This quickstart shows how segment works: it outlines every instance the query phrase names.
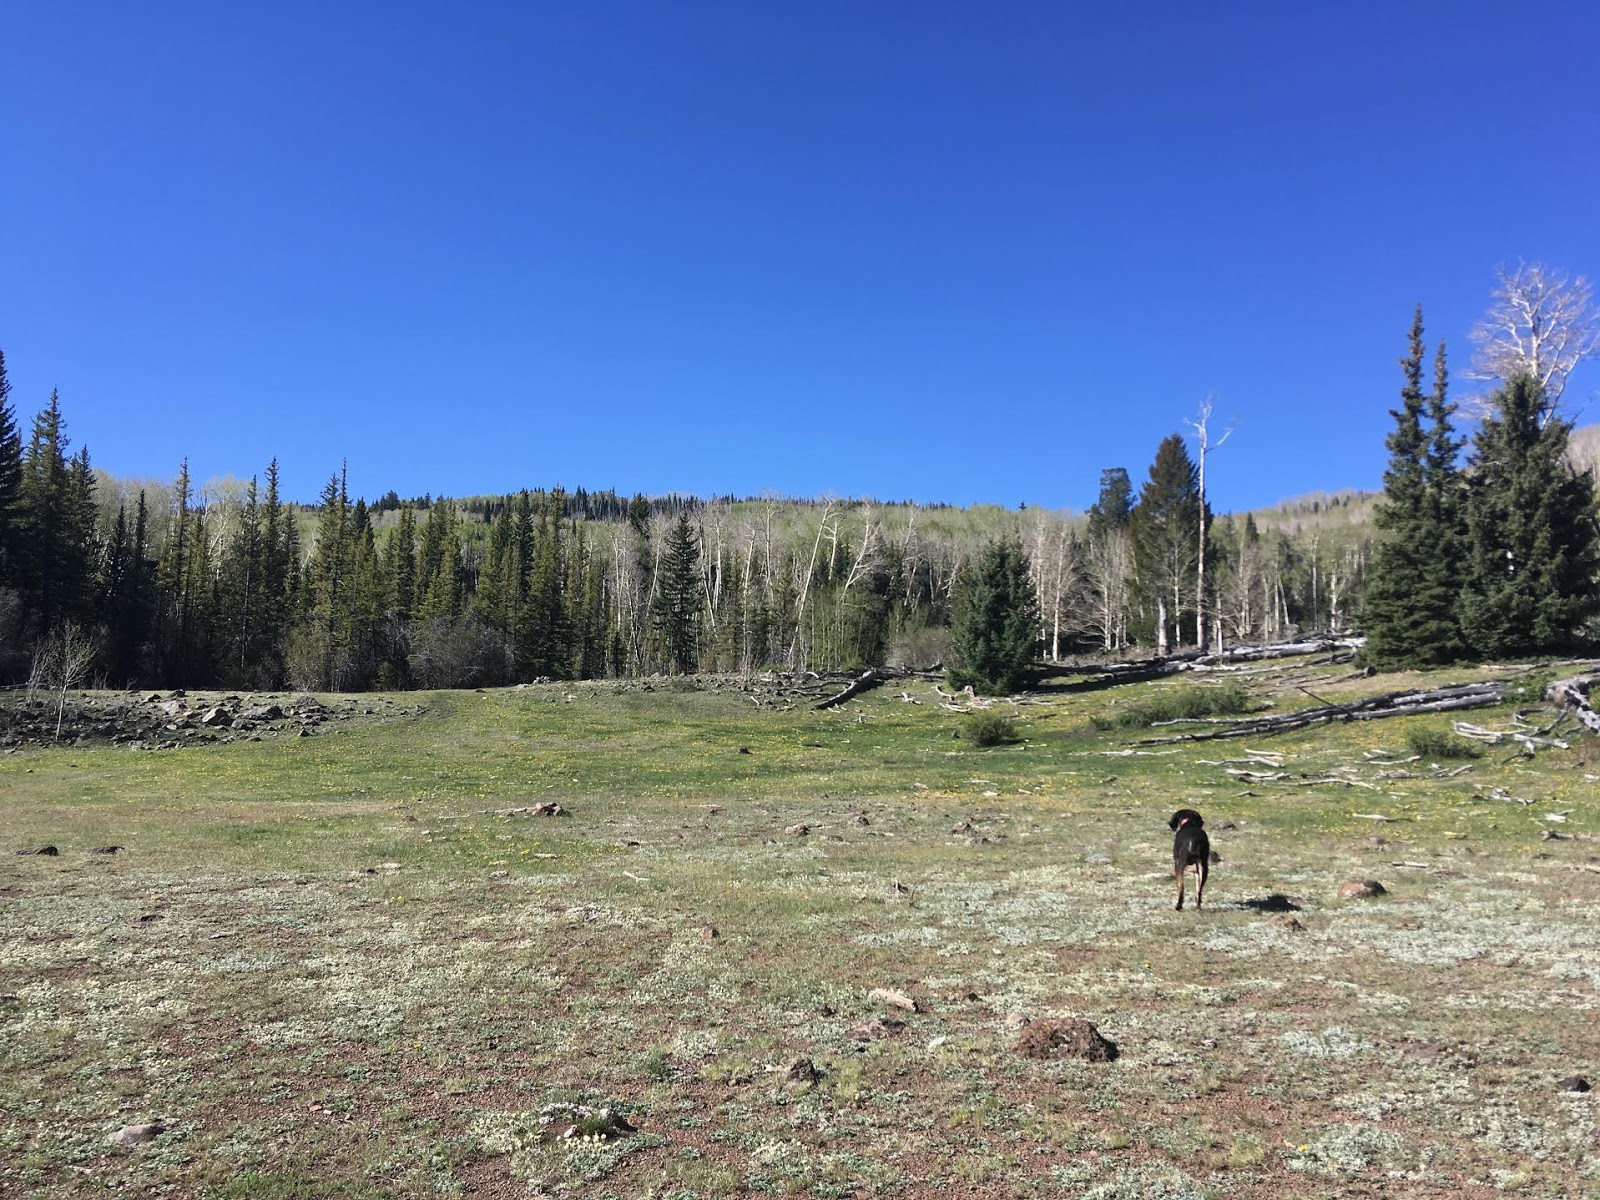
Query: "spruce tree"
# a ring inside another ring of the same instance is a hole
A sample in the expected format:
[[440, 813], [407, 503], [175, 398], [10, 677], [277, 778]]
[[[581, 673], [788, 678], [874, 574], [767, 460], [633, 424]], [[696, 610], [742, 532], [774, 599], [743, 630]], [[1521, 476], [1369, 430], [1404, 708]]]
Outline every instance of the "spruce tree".
[[70, 459], [65, 455], [68, 444], [57, 392], [53, 391], [48, 406], [35, 418], [19, 481], [15, 548], [18, 581], [34, 613], [40, 633], [66, 620], [81, 620], [89, 614], [94, 525], [93, 480], [86, 449]]
[[1132, 486], [1127, 470], [1121, 466], [1102, 470], [1099, 494], [1095, 503], [1088, 511], [1088, 530], [1091, 541], [1097, 541], [1109, 533], [1119, 531], [1127, 527], [1134, 503]]
[[17, 542], [19, 535], [19, 502], [23, 458], [20, 431], [9, 398], [11, 389], [6, 373], [4, 355], [0, 350], [0, 589], [18, 586], [20, 570], [17, 560]]
[[352, 523], [344, 467], [327, 482], [320, 496], [317, 536], [306, 571], [309, 606], [305, 632], [311, 640], [321, 686], [333, 690], [344, 690], [351, 656], [353, 615], [350, 602], [353, 583]]
[[1197, 466], [1191, 459], [1180, 435], [1174, 433], [1161, 442], [1129, 521], [1140, 584], [1147, 599], [1155, 604], [1155, 628], [1158, 651], [1166, 653], [1169, 648], [1169, 630], [1181, 629], [1186, 604], [1192, 607], [1201, 515]]
[[952, 642], [954, 662], [947, 674], [955, 687], [971, 686], [988, 694], [1009, 694], [1023, 686], [1038, 647], [1040, 626], [1037, 596], [1031, 580], [1029, 560], [1018, 539], [994, 541], [985, 546], [972, 570], [962, 575], [956, 594]]
[[698, 569], [700, 550], [686, 512], [682, 512], [665, 539], [652, 608], [652, 614], [671, 668], [676, 672], [690, 673], [697, 670], [701, 616], [703, 604]]
[[1467, 588], [1459, 603], [1461, 625], [1473, 653], [1479, 657], [1512, 657], [1573, 650], [1581, 643], [1584, 624], [1600, 610], [1595, 580], [1600, 560], [1595, 523], [1593, 479], [1589, 473], [1575, 474], [1565, 459], [1571, 424], [1551, 411], [1539, 382], [1522, 374], [1509, 381], [1493, 398], [1494, 413], [1483, 421], [1475, 437], [1469, 467], [1466, 507]]
[[1373, 517], [1379, 531], [1361, 623], [1367, 660], [1379, 668], [1437, 665], [1453, 661], [1465, 653], [1456, 611], [1464, 579], [1461, 563], [1461, 478], [1455, 462], [1461, 444], [1453, 433], [1443, 344], [1437, 353], [1433, 393], [1425, 397], [1422, 384], [1424, 361], [1422, 310], [1418, 305], [1410, 334], [1408, 355], [1400, 360], [1403, 373], [1400, 408], [1390, 410], [1397, 425], [1385, 441], [1391, 456], [1384, 477], [1384, 492]]
[[409, 623], [415, 603], [417, 567], [416, 558], [416, 534], [415, 511], [409, 504], [400, 508], [395, 532], [388, 544], [388, 556], [387, 575], [391, 582], [392, 596], [392, 608], [398, 620], [403, 624]]

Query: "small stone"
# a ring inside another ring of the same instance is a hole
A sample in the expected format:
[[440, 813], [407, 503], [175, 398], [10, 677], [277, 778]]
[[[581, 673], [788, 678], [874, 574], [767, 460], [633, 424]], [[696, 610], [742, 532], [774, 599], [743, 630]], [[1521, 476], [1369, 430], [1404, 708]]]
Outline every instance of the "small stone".
[[808, 1057], [798, 1057], [790, 1063], [785, 1072], [784, 1087], [794, 1089], [807, 1089], [819, 1083], [823, 1077], [822, 1073]]
[[1339, 887], [1337, 894], [1340, 899], [1373, 898], [1387, 895], [1387, 890], [1379, 881], [1354, 879], [1346, 882]]
[[707, 941], [719, 939], [720, 934], [716, 927], [708, 924], [701, 927], [699, 931], [700, 938]]
[[750, 755], [751, 751], [748, 747], [742, 746], [738, 748], [738, 754], [743, 755]]
[[1219, 831], [1231, 831], [1236, 829], [1236, 825], [1230, 820], [1225, 820], [1214, 827]]
[[224, 728], [229, 727], [233, 724], [233, 716], [221, 707], [214, 707], [207, 710], [200, 718], [201, 724], [208, 727]]
[[533, 806], [529, 811], [530, 815], [538, 817], [565, 817], [571, 814], [559, 802], [549, 801]]
[[503, 869], [490, 872], [489, 878], [494, 879], [502, 879], [508, 877], [509, 872]]
[[970, 836], [976, 834], [976, 829], [968, 819], [963, 821], [952, 827], [950, 831], [951, 835], [966, 836]]
[[116, 845], [106, 845], [90, 848], [88, 852], [94, 854], [110, 855], [120, 851], [123, 847]]
[[810, 826], [805, 823], [797, 823], [786, 828], [785, 832], [794, 836], [805, 836], [809, 834], [810, 830]]
[[1297, 918], [1290, 914], [1286, 914], [1276, 919], [1275, 924], [1284, 929], [1291, 932], [1303, 932], [1305, 927]]
[[1223, 860], [1219, 853], [1212, 849], [1209, 856], [1209, 865], [1217, 865], [1222, 864]]
[[125, 1126], [109, 1135], [107, 1141], [115, 1145], [132, 1146], [147, 1143], [166, 1131], [166, 1127], [160, 1122]]
[[871, 822], [868, 816], [865, 812], [858, 812], [853, 816], [852, 821], [856, 826], [869, 826]]
[[868, 992], [868, 999], [908, 1011], [916, 1011], [917, 1005], [915, 1000], [904, 993], [885, 988], [875, 988]]
[[1089, 1022], [1081, 1018], [1044, 1017], [1027, 1022], [1012, 1047], [1013, 1052], [1024, 1057], [1048, 1060], [1079, 1058], [1092, 1062], [1110, 1062], [1118, 1056], [1118, 1048]]
[[59, 849], [53, 845], [43, 845], [38, 847], [26, 848], [15, 852], [20, 856], [59, 856]]
[[1112, 860], [1106, 855], [1097, 853], [1088, 856], [1085, 861], [1090, 865], [1110, 865]]
[[1585, 1093], [1591, 1090], [1591, 1084], [1584, 1076], [1574, 1075], [1559, 1080], [1556, 1085], [1558, 1090], [1569, 1093]]

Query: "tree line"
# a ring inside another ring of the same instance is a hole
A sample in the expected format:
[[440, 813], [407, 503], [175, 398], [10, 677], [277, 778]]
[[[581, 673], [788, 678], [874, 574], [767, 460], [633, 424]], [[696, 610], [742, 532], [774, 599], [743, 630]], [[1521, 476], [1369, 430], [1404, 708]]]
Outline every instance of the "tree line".
[[1420, 307], [1411, 334], [1382, 496], [1313, 497], [1259, 513], [1213, 517], [1203, 491], [1208, 437], [1209, 404], [1191, 424], [1198, 460], [1180, 432], [1162, 439], [1138, 488], [1125, 467], [1107, 468], [1086, 514], [867, 502], [635, 496], [551, 489], [488, 497], [351, 500], [341, 467], [312, 506], [284, 501], [275, 460], [261, 477], [195, 487], [184, 462], [174, 483], [136, 485], [93, 470], [87, 448], [72, 449], [55, 392], [22, 436], [0, 352], [0, 679], [11, 682], [347, 690], [475, 685], [677, 672], [950, 665], [959, 679], [1012, 687], [1027, 660], [1269, 639], [1360, 622], [1377, 666], [1421, 665], [1572, 649], [1587, 643], [1599, 607], [1593, 481], [1567, 461], [1571, 422], [1557, 412], [1567, 374], [1600, 340], [1586, 285], [1532, 267], [1505, 276], [1481, 338], [1477, 375], [1499, 383], [1481, 408], [1465, 462], [1442, 344], [1428, 389]]
[[[314, 506], [284, 500], [276, 461], [244, 484], [197, 491], [184, 462], [171, 486], [133, 486], [93, 470], [87, 447], [72, 449], [59, 397], [53, 393], [23, 438], [0, 357], [0, 673], [12, 684], [59, 672], [62, 641], [93, 648], [81, 679], [114, 685], [358, 689], [481, 685], [673, 672], [848, 668], [884, 662], [925, 667], [951, 658], [956, 611], [987, 546], [1012, 545], [1030, 587], [1033, 649], [1049, 657], [1170, 647], [1209, 636], [1241, 641], [1344, 620], [1359, 593], [1369, 547], [1361, 525], [1337, 519], [1342, 500], [1314, 501], [1270, 518], [1212, 518], [1200, 499], [1198, 468], [1179, 433], [1162, 440], [1138, 492], [1125, 468], [1109, 468], [1088, 514], [861, 502], [621, 497], [548, 489], [485, 498], [351, 499], [342, 469], [331, 476]], [[1195, 572], [1204, 545], [1211, 571], [1203, 585]]]

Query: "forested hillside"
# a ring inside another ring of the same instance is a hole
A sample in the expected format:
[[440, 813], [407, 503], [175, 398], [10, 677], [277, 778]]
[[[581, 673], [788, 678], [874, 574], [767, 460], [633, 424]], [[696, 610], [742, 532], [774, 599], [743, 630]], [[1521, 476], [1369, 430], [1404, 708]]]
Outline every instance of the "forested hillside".
[[[231, 477], [196, 486], [184, 461], [173, 483], [113, 479], [94, 469], [86, 446], [73, 450], [55, 393], [23, 431], [0, 358], [0, 680], [65, 687], [86, 682], [330, 690], [477, 685], [645, 674], [936, 665], [1001, 635], [1023, 659], [1209, 646], [1363, 624], [1370, 662], [1393, 667], [1575, 649], [1593, 642], [1600, 557], [1592, 472], [1597, 437], [1574, 429], [1560, 406], [1570, 371], [1600, 348], [1600, 322], [1587, 281], [1528, 264], [1502, 276], [1468, 376], [1498, 386], [1469, 400], [1475, 431], [1458, 437], [1444, 344], [1435, 350], [1430, 391], [1420, 305], [1404, 355], [1383, 494], [1315, 494], [1259, 512], [1212, 516], [1205, 494], [1207, 464], [1210, 406], [1156, 446], [1146, 469], [1107, 466], [1087, 513], [829, 499], [649, 497], [540, 487], [504, 496], [351, 498], [341, 466], [311, 506], [283, 500], [276, 460], [243, 483]], [[958, 603], [964, 590], [985, 592], [988, 617]], [[1227, 469], [1250, 469], [1235, 452]]]
[[[86, 445], [74, 447], [56, 395], [24, 428], [7, 394], [0, 405], [0, 668], [8, 682], [59, 680], [70, 661], [75, 683], [335, 689], [496, 684], [542, 678], [588, 678], [656, 672], [828, 669], [878, 663], [930, 666], [947, 656], [954, 590], [984, 544], [1016, 537], [1026, 552], [1041, 614], [1040, 649], [1047, 658], [1156, 645], [1162, 616], [1169, 646], [1195, 642], [1200, 507], [1196, 466], [1180, 436], [1166, 439], [1146, 472], [1108, 468], [1089, 514], [838, 500], [647, 497], [542, 488], [496, 497], [352, 498], [336, 471], [313, 506], [284, 501], [275, 461], [244, 483], [231, 478], [196, 485], [183, 464], [172, 482], [116, 479], [94, 469]], [[1371, 535], [1365, 496], [1313, 496], [1265, 512], [1207, 520], [1206, 636], [1230, 641], [1279, 636], [1296, 628], [1343, 626], [1360, 597]]]

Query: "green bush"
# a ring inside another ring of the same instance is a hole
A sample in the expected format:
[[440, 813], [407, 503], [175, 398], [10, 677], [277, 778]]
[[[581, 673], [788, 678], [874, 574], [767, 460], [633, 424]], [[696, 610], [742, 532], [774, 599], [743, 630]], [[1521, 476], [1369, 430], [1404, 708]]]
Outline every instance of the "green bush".
[[1411, 753], [1426, 759], [1474, 759], [1482, 756], [1482, 748], [1471, 741], [1437, 729], [1414, 729], [1407, 733], [1407, 743]]
[[1119, 728], [1140, 728], [1167, 721], [1244, 714], [1253, 711], [1255, 706], [1248, 692], [1240, 684], [1230, 683], [1214, 688], [1189, 688], [1159, 695], [1114, 714], [1091, 717], [1094, 727], [1103, 731]]
[[969, 715], [963, 723], [962, 735], [977, 746], [991, 746], [1015, 744], [1021, 741], [1014, 721], [1011, 717], [991, 711], [979, 711]]

